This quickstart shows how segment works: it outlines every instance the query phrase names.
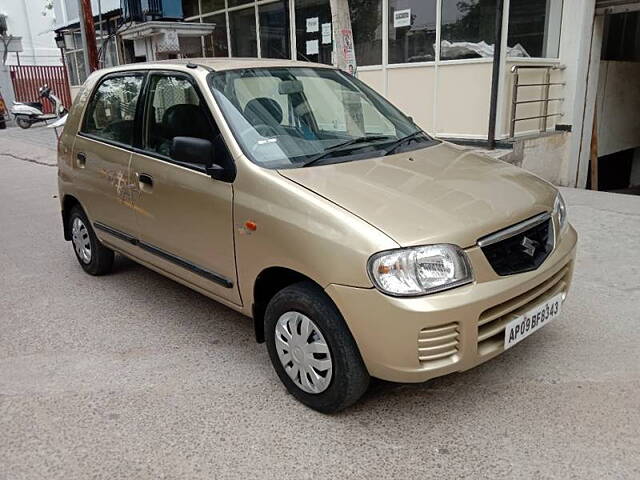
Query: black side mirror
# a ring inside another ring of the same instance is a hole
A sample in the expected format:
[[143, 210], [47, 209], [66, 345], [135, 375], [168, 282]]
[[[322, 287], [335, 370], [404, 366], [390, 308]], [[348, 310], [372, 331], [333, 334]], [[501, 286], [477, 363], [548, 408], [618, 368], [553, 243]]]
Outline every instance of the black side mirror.
[[222, 180], [226, 180], [226, 169], [218, 164], [214, 163], [214, 147], [211, 141], [204, 139], [192, 137], [183, 137], [179, 136], [173, 138], [170, 153], [171, 158], [176, 161], [187, 165], [204, 167], [205, 171], [215, 179]]

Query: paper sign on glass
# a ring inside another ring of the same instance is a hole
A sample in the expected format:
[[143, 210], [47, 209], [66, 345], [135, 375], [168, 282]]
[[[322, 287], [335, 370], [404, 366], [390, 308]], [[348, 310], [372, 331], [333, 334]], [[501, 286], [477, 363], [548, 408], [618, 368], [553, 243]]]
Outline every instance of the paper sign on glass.
[[309, 33], [318, 32], [319, 30], [319, 18], [317, 17], [313, 17], [311, 18], [307, 18], [306, 21], [306, 32]]
[[394, 11], [394, 28], [407, 27], [411, 26], [411, 9], [405, 9], [403, 10], [398, 10]]
[[324, 44], [328, 44], [332, 43], [332, 27], [331, 23], [323, 23], [322, 26], [322, 43]]
[[317, 55], [319, 52], [319, 44], [318, 40], [310, 40], [306, 42], [306, 54], [309, 55]]

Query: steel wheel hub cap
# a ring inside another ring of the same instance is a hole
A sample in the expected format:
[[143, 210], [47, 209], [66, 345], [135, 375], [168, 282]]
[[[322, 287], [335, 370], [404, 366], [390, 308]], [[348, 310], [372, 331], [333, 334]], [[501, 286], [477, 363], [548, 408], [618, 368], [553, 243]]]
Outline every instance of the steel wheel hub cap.
[[72, 240], [76, 253], [83, 263], [88, 264], [91, 262], [91, 256], [92, 254], [89, 233], [86, 226], [80, 218], [75, 217], [72, 224]]
[[275, 329], [275, 346], [282, 365], [288, 375], [299, 388], [308, 393], [317, 394], [322, 392], [328, 388], [332, 375], [332, 361], [327, 342], [316, 324], [304, 314], [297, 312], [286, 312], [278, 319]]

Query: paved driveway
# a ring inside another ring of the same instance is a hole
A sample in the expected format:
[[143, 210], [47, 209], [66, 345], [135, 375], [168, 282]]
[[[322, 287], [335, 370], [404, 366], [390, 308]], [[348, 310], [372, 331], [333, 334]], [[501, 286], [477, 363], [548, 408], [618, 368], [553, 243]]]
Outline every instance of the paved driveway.
[[[486, 365], [420, 385], [400, 386], [377, 381], [360, 404], [339, 415], [325, 416], [305, 408], [286, 393], [272, 370], [264, 346], [255, 344], [250, 320], [127, 259], [118, 258], [113, 275], [97, 278], [83, 274], [61, 233], [55, 168], [14, 158], [30, 158], [21, 131], [18, 139], [0, 133], [0, 479], [173, 478], [365, 478], [586, 478], [640, 479], [640, 198], [566, 189], [571, 219], [581, 235], [574, 287], [560, 319]], [[54, 162], [52, 145], [45, 143], [32, 149], [42, 163]]]

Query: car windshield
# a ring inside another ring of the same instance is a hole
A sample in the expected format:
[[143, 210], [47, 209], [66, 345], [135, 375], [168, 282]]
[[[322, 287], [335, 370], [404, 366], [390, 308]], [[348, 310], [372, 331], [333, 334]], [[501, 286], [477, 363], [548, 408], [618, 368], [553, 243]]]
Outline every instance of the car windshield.
[[426, 147], [436, 143], [406, 116], [359, 80], [338, 70], [322, 68], [292, 67], [256, 68], [226, 71], [210, 74], [210, 85], [217, 101], [245, 154], [255, 163], [268, 168], [292, 168], [356, 160]]

